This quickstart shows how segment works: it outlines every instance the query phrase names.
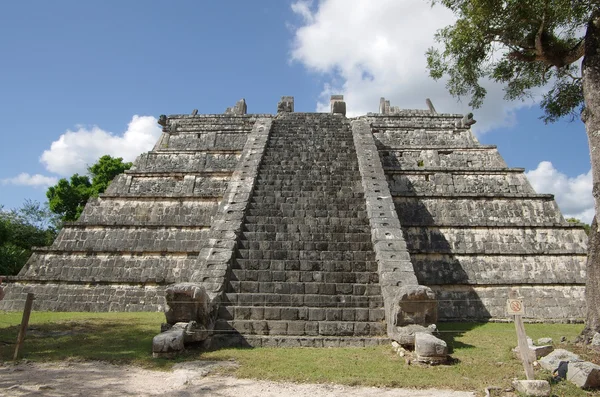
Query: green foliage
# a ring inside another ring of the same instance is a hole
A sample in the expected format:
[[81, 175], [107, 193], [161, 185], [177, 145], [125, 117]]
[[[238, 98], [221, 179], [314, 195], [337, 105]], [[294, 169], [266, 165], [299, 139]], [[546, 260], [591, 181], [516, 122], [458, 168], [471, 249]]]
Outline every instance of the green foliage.
[[88, 176], [81, 176], [78, 174], [74, 174], [69, 181], [64, 178], [60, 179], [56, 186], [50, 186], [45, 196], [47, 196], [50, 210], [59, 215], [63, 221], [73, 221], [78, 219], [87, 201], [92, 193], [91, 184]]
[[85, 175], [74, 174], [69, 180], [62, 178], [56, 185], [49, 188], [46, 195], [48, 197], [50, 210], [56, 214], [60, 215], [62, 221], [74, 221], [78, 219], [82, 212], [89, 198], [94, 197], [105, 191], [114, 177], [128, 169], [132, 166], [131, 162], [124, 163], [122, 158], [114, 158], [108, 155], [104, 155], [96, 163], [88, 168], [91, 178], [91, 182], [89, 176]]
[[16, 275], [26, 263], [31, 253], [32, 247], [50, 245], [56, 236], [59, 225], [56, 218], [46, 209], [36, 202], [26, 201], [24, 205], [19, 209], [10, 211], [6, 211], [0, 208], [0, 275]]
[[430, 74], [435, 80], [447, 75], [449, 79], [446, 87], [453, 96], [470, 96], [469, 105], [476, 108], [482, 104], [486, 91], [480, 83], [487, 79], [504, 84], [506, 100], [523, 99], [532, 96], [532, 89], [551, 83], [552, 87], [544, 97], [541, 105], [546, 114], [543, 121], [550, 122], [569, 114], [573, 116], [582, 109], [583, 99], [579, 69], [575, 62], [583, 56], [583, 33], [593, 11], [600, 6], [600, 0], [575, 1], [569, 0], [508, 0], [504, 1], [486, 0], [431, 0], [432, 4], [440, 3], [454, 12], [458, 18], [456, 24], [439, 30], [435, 39], [443, 45], [443, 50], [431, 47], [426, 54]]
[[93, 195], [95, 196], [105, 191], [112, 180], [118, 175], [131, 168], [132, 164], [131, 162], [124, 163], [122, 158], [114, 158], [108, 155], [104, 155], [95, 164], [88, 168], [89, 173], [92, 175], [92, 181]]
[[568, 222], [583, 227], [588, 237], [591, 229], [591, 225], [587, 224], [576, 218], [569, 218], [565, 220]]

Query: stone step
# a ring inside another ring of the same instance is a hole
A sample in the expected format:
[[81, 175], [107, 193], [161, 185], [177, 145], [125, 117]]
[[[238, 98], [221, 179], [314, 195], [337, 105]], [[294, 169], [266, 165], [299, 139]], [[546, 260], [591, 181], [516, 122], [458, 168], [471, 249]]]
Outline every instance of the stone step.
[[378, 278], [376, 274], [371, 274], [370, 279], [375, 279], [375, 284], [339, 283], [330, 283], [313, 281], [309, 282], [283, 282], [251, 281], [230, 281], [226, 292], [246, 293], [253, 294], [259, 293], [266, 294], [273, 294], [308, 295], [312, 294], [325, 295], [351, 295], [362, 296], [381, 295], [381, 286], [376, 283]]
[[[266, 159], [278, 161], [295, 161], [302, 160], [311, 161], [346, 160], [357, 159], [356, 153], [349, 151], [338, 152], [336, 147], [334, 147], [327, 151], [321, 150], [322, 151], [317, 150], [313, 147], [302, 150], [289, 150], [282, 152], [284, 153], [279, 152], [280, 148], [268, 148], [264, 156]], [[277, 150], [270, 150], [275, 149]]]
[[291, 240], [269, 241], [262, 240], [242, 239], [238, 242], [238, 249], [265, 250], [276, 251], [283, 250], [314, 251], [320, 252], [329, 251], [370, 251], [373, 249], [371, 241], [365, 242], [323, 241], [319, 240], [313, 241], [308, 237], [299, 241]]
[[292, 165], [283, 165], [279, 162], [271, 165], [263, 165], [259, 170], [257, 180], [260, 181], [275, 179], [289, 180], [290, 179], [307, 179], [318, 178], [322, 180], [360, 180], [360, 174], [357, 167], [353, 169], [349, 166], [330, 167], [320, 166], [315, 167], [311, 166], [300, 166], [296, 167]]
[[260, 282], [321, 282], [337, 284], [343, 283], [358, 284], [373, 284], [378, 283], [379, 278], [378, 273], [371, 271], [321, 271], [317, 266], [317, 270], [311, 267], [305, 270], [247, 270], [243, 267], [239, 268], [233, 268], [231, 271], [230, 280], [232, 281], [249, 282], [247, 281]]
[[254, 259], [277, 260], [321, 260], [340, 261], [344, 260], [365, 261], [375, 261], [375, 254], [372, 250], [368, 251], [315, 251], [293, 250], [281, 250], [265, 251], [259, 250], [237, 249], [237, 258], [242, 259]]
[[283, 185], [281, 189], [277, 190], [273, 187], [257, 185], [253, 190], [254, 195], [263, 196], [278, 196], [291, 197], [296, 194], [299, 197], [320, 197], [329, 198], [342, 197], [346, 195], [356, 193], [363, 194], [362, 186], [358, 183], [356, 183], [348, 187], [337, 187], [325, 186], [308, 189], [296, 190], [288, 188], [283, 189]]
[[242, 335], [236, 332], [231, 332], [212, 335], [210, 343], [210, 349], [233, 347], [311, 347], [315, 348], [332, 347], [369, 347], [383, 345], [389, 345], [392, 341], [384, 336], [380, 337], [330, 336], [311, 336], [265, 335]]
[[246, 223], [243, 227], [244, 232], [296, 233], [307, 233], [311, 234], [318, 233], [365, 233], [370, 235], [371, 231], [369, 224], [361, 225], [310, 225], [288, 224], [283, 224], [279, 223], [275, 224], [264, 224]]
[[360, 183], [360, 179], [356, 177], [337, 178], [333, 179], [327, 178], [320, 175], [307, 176], [305, 180], [303, 177], [294, 178], [294, 176], [281, 174], [276, 176], [263, 176], [263, 179], [259, 179], [256, 184], [257, 190], [271, 190], [275, 189], [280, 190], [289, 190], [285, 187], [291, 187], [291, 190], [316, 190], [312, 187], [318, 188], [320, 190], [324, 188], [337, 188]]
[[315, 276], [319, 272], [328, 272], [345, 274], [347, 273], [378, 272], [378, 267], [377, 262], [373, 260], [354, 260], [350, 259], [338, 260], [275, 260], [249, 259], [245, 259], [237, 258], [232, 265], [233, 272], [244, 271], [248, 272], [255, 271], [265, 271], [272, 272], [271, 276], [274, 281], [279, 278], [287, 277], [280, 272], [288, 273], [293, 271], [304, 272], [314, 272]]
[[[308, 242], [312, 244], [320, 244], [309, 249], [323, 250], [328, 244], [332, 251], [342, 250], [346, 251], [351, 249], [350, 245], [362, 246], [363, 243], [371, 244], [371, 233], [312, 233], [298, 232], [294, 233], [284, 232], [251, 232], [242, 232], [240, 236], [240, 241], [259, 242], [273, 243], [278, 242], [299, 242], [303, 243]], [[356, 249], [353, 251], [362, 251], [365, 249]], [[336, 244], [345, 244], [337, 247]]]
[[363, 204], [355, 205], [357, 204], [328, 204], [325, 201], [321, 204], [300, 204], [296, 203], [286, 204], [253, 203], [248, 204], [248, 209], [259, 210], [265, 210], [272, 211], [270, 210], [289, 211], [301, 210], [308, 211], [365, 211], [365, 205]]
[[239, 320], [216, 320], [214, 332], [218, 333], [235, 332], [243, 335], [247, 334], [254, 335], [296, 335], [301, 336], [305, 335], [312, 336], [382, 336], [386, 335], [386, 324], [382, 322], [329, 321], [309, 321], [261, 320]]
[[[246, 212], [247, 216], [270, 217], [324, 217], [333, 218], [360, 219], [361, 223], [368, 222], [366, 211], [343, 210], [339, 211], [333, 210], [329, 211], [325, 210], [279, 210], [255, 209], [249, 208]], [[264, 224], [268, 222], [260, 222]]]
[[230, 305], [228, 306], [220, 306], [219, 311], [219, 318], [223, 320], [266, 320], [299, 321], [332, 321], [355, 322], [382, 322], [385, 318], [385, 313], [383, 308], [376, 309], [364, 308], [333, 308], [311, 307], [267, 306], [263, 307], [249, 306], [238, 306]]
[[340, 200], [341, 202], [337, 200], [333, 203], [325, 201], [322, 198], [318, 200], [314, 199], [311, 203], [293, 202], [281, 202], [277, 203], [269, 202], [257, 202], [253, 200], [248, 204], [248, 208], [256, 209], [287, 210], [314, 210], [337, 211], [363, 211], [366, 209], [364, 199], [362, 202], [356, 199], [356, 202], [350, 203]]
[[329, 192], [323, 191], [318, 192], [307, 190], [301, 191], [283, 190], [279, 191], [267, 190], [260, 190], [260, 186], [256, 186], [253, 193], [252, 200], [258, 197], [261, 200], [266, 197], [274, 197], [278, 198], [282, 197], [289, 198], [310, 198], [320, 200], [326, 199], [327, 200], [334, 200], [350, 198], [359, 198], [364, 200], [364, 194], [362, 191], [362, 186], [360, 191], [354, 191], [346, 189], [342, 191], [338, 190]]
[[283, 216], [267, 216], [247, 214], [245, 218], [247, 224], [279, 224], [302, 225], [327, 225], [336, 226], [340, 225], [345, 226], [363, 226], [369, 223], [367, 216], [359, 218], [355, 217], [351, 218], [327, 217], [308, 217], [304, 214], [296, 216], [292, 215]]
[[306, 188], [309, 190], [316, 190], [310, 188], [314, 187], [320, 190], [324, 188], [343, 187], [349, 185], [347, 184], [360, 181], [359, 177], [353, 178], [329, 179], [325, 178], [321, 179], [318, 175], [313, 178], [306, 180], [299, 178], [292, 178], [290, 177], [281, 179], [267, 176], [265, 179], [259, 179], [256, 186], [260, 190], [267, 190], [271, 189], [284, 190], [283, 187], [289, 186], [295, 189], [302, 189]]
[[334, 295], [312, 294], [286, 294], [264, 293], [242, 293], [228, 292], [224, 294], [224, 300], [223, 305], [244, 306], [273, 306], [300, 307], [304, 306], [311, 307], [344, 308], [367, 308], [378, 309], [383, 307], [383, 298], [379, 295]]

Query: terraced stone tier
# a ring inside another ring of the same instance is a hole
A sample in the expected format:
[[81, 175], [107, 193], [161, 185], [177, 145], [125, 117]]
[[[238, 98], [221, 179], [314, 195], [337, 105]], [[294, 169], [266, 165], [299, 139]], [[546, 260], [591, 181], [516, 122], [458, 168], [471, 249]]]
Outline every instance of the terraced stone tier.
[[506, 167], [506, 164], [498, 152], [496, 146], [486, 145], [482, 145], [478, 147], [467, 148], [446, 146], [445, 147], [413, 148], [408, 147], [398, 148], [381, 149], [379, 153], [383, 167], [404, 169], [418, 167], [464, 167], [468, 168], [499, 167]]
[[331, 338], [337, 338], [335, 344], [364, 346], [380, 343], [386, 331], [383, 306], [375, 258], [352, 134], [345, 118], [333, 115], [290, 113], [275, 119], [250, 203], [246, 211], [246, 219], [238, 244], [236, 260], [231, 271], [231, 279], [216, 327], [220, 344], [329, 346]]

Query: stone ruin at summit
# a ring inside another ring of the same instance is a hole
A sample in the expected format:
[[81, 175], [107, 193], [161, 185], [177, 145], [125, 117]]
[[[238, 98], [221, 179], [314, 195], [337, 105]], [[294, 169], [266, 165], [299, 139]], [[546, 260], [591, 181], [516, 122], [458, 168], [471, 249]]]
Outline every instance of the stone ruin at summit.
[[332, 96], [332, 113], [295, 113], [293, 97], [282, 97], [275, 114], [248, 114], [244, 99], [222, 114], [160, 116], [163, 132], [153, 150], [138, 157], [132, 168], [114, 179], [105, 193], [89, 201], [79, 220], [65, 225], [51, 247], [37, 249], [17, 277], [11, 278], [0, 309], [21, 311], [28, 291], [36, 294], [34, 310], [73, 311], [167, 311], [168, 323], [179, 322], [178, 301], [195, 307], [194, 315], [204, 316], [206, 332], [224, 343], [258, 345], [364, 345], [380, 343], [403, 326], [448, 321], [481, 321], [506, 318], [506, 298], [515, 288], [526, 303], [526, 319], [549, 321], [570, 321], [583, 318], [587, 237], [583, 229], [566, 222], [551, 195], [535, 193], [521, 168], [508, 168], [495, 146], [481, 145], [471, 131], [472, 116], [437, 113], [428, 99], [428, 110], [402, 110], [382, 98], [379, 112], [348, 119], [342, 96]]

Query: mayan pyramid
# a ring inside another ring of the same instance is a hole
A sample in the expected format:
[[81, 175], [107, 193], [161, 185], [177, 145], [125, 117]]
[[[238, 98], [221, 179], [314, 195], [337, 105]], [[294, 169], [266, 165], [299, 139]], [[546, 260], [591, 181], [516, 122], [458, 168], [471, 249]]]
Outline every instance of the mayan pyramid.
[[424, 285], [436, 294], [438, 321], [474, 321], [505, 318], [508, 292], [515, 287], [526, 302], [526, 317], [536, 320], [567, 321], [584, 317], [586, 238], [584, 230], [565, 221], [551, 195], [535, 193], [521, 168], [508, 168], [495, 146], [481, 145], [470, 130], [471, 119], [455, 114], [439, 114], [434, 110], [401, 110], [382, 99], [379, 113], [346, 119], [343, 98], [333, 96], [331, 113], [294, 113], [292, 97], [283, 97], [276, 115], [247, 114], [244, 100], [220, 115], [173, 115], [159, 119], [164, 131], [153, 150], [138, 157], [131, 169], [116, 177], [105, 193], [89, 201], [79, 221], [66, 224], [51, 247], [37, 249], [19, 275], [11, 279], [0, 309], [21, 311], [27, 291], [36, 293], [34, 310], [75, 311], [163, 311], [167, 286], [189, 282], [204, 286], [217, 304], [214, 334], [237, 335], [251, 341], [267, 335], [289, 338], [305, 336], [361, 340], [366, 344], [385, 334], [393, 315], [389, 300], [404, 285]]

